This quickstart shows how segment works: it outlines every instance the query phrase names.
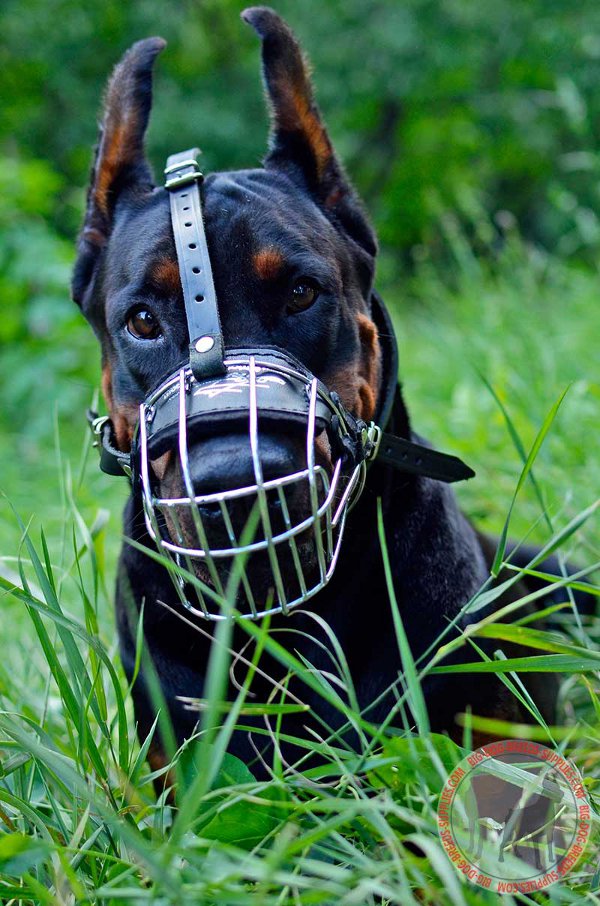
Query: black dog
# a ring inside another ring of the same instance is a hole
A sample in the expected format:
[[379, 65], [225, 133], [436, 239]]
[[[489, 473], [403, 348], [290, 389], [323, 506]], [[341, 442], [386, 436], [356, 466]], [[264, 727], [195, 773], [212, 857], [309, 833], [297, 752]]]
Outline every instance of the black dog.
[[[367, 422], [380, 415], [382, 390], [395, 366], [390, 350], [388, 327], [372, 292], [377, 246], [374, 232], [336, 157], [314, 100], [302, 54], [290, 30], [272, 10], [252, 7], [241, 15], [262, 38], [263, 70], [272, 116], [271, 144], [263, 169], [208, 175], [203, 185], [203, 208], [224, 336], [228, 345], [250, 347], [269, 344], [287, 349], [338, 394], [348, 409]], [[189, 342], [166, 190], [156, 187], [142, 147], [151, 105], [152, 64], [165, 42], [154, 37], [134, 45], [117, 67], [110, 81], [73, 282], [73, 295], [101, 341], [103, 368], [103, 390], [119, 449], [129, 450], [136, 426], [139, 406], [148, 391], [186, 359]], [[377, 529], [377, 499], [381, 498], [395, 593], [414, 656], [424, 653], [488, 578], [495, 546], [478, 534], [459, 510], [450, 487], [427, 477], [398, 473], [376, 462], [369, 472], [365, 491], [350, 517], [337, 568], [329, 584], [311, 601], [311, 609], [331, 627], [344, 651], [360, 705], [369, 721], [382, 722], [396, 701], [401, 667]], [[135, 651], [129, 600], [139, 609], [145, 601], [144, 634], [180, 742], [193, 732], [196, 718], [178, 699], [182, 696], [202, 697], [212, 626], [197, 619], [198, 632], [181, 621], [179, 600], [165, 568], [127, 544], [121, 554], [117, 594], [117, 618], [124, 669], [132, 677]], [[428, 678], [423, 686], [433, 729], [459, 734], [455, 716], [469, 705], [476, 714], [523, 720], [518, 702], [497, 679], [437, 676]], [[331, 671], [331, 663], [321, 644], [326, 638], [309, 614], [300, 612], [272, 619], [276, 638], [318, 670]], [[204, 438], [194, 481], [236, 486], [244, 479], [245, 460], [237, 455], [237, 437]], [[310, 707], [316, 720], [335, 728], [343, 721], [339, 713], [296, 677], [289, 688]], [[144, 523], [140, 493], [134, 489], [125, 511], [125, 535], [152, 548]], [[143, 673], [133, 687], [140, 737], [146, 737], [156, 714]], [[266, 701], [274, 688], [269, 676], [281, 680], [286, 670], [265, 656], [250, 690], [258, 702]], [[527, 684], [546, 719], [553, 718], [556, 689], [553, 678], [534, 676]], [[403, 438], [412, 437], [407, 411], [398, 388], [388, 429]], [[152, 464], [158, 482], [165, 489], [175, 480], [177, 456], [172, 450]], [[232, 751], [249, 762], [256, 755], [252, 743], [241, 734], [233, 739]], [[246, 645], [248, 636], [236, 626], [231, 647], [238, 652]], [[516, 585], [496, 605], [526, 594], [524, 585]], [[304, 736], [305, 713], [285, 729]], [[556, 572], [556, 562], [542, 567]]]

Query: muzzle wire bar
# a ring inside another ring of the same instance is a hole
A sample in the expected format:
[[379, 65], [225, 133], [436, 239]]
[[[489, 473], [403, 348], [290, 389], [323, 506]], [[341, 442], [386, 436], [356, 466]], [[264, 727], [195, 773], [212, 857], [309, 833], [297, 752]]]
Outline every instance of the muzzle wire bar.
[[286, 529], [290, 533], [289, 542], [295, 570], [300, 589], [303, 596], [307, 594], [306, 584], [297, 545], [295, 537], [291, 532], [292, 526], [284, 488], [280, 485], [277, 490], [280, 505]]
[[313, 377], [310, 387], [310, 395], [306, 449], [311, 509], [315, 525], [315, 540], [321, 581], [325, 582], [326, 574], [325, 556], [323, 550], [315, 473], [315, 430], [317, 387], [317, 379]]
[[273, 540], [273, 535], [267, 498], [264, 487], [263, 475], [259, 451], [258, 426], [257, 390], [256, 381], [256, 361], [254, 356], [250, 356], [249, 365], [249, 376], [250, 380], [249, 393], [250, 404], [249, 415], [249, 421], [250, 443], [259, 505], [265, 538], [267, 542], [267, 549], [280, 606], [284, 615], [288, 613], [288, 604], [276, 550]]
[[[179, 373], [179, 429], [178, 433], [179, 449], [179, 458], [186, 491], [190, 501], [195, 501], [190, 507], [193, 522], [203, 551], [209, 551], [208, 541], [201, 517], [196, 504], [192, 478], [190, 474], [187, 438], [186, 385], [185, 372], [182, 368]], [[211, 579], [218, 593], [224, 596], [224, 591], [222, 583], [212, 557], [207, 556], [205, 560]]]

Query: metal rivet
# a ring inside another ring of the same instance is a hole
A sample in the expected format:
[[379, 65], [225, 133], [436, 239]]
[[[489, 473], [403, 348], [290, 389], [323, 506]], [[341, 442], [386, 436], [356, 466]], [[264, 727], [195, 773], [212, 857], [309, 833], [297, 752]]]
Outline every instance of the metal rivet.
[[211, 350], [215, 346], [215, 341], [213, 337], [208, 336], [204, 336], [195, 341], [195, 348], [197, 352], [201, 353], [205, 353]]

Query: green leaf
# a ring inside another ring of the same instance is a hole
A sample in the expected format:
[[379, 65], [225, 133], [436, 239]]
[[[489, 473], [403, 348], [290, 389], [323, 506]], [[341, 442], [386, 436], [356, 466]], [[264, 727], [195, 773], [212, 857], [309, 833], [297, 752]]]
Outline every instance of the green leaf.
[[560, 654], [531, 657], [521, 657], [496, 661], [455, 664], [431, 668], [430, 673], [503, 673], [512, 671], [523, 672], [548, 672], [575, 673], [594, 672], [600, 670], [600, 654], [590, 653], [586, 656], [573, 656]]
[[233, 795], [223, 798], [214, 817], [199, 830], [199, 834], [204, 838], [238, 846], [249, 850], [258, 845], [277, 830], [289, 814], [289, 809], [282, 804], [280, 788], [274, 785], [262, 789], [254, 795], [246, 797], [238, 791]]
[[[212, 790], [239, 784], [257, 783], [256, 779], [244, 762], [227, 752], [223, 757], [220, 769], [212, 785]], [[189, 788], [197, 776], [197, 763], [196, 759], [197, 749], [197, 744], [193, 742], [184, 747], [179, 756], [179, 762], [185, 786]]]
[[[288, 808], [282, 808], [282, 797], [287, 798], [278, 785], [263, 785], [258, 783], [245, 763], [227, 752], [212, 786], [213, 792], [206, 796], [198, 812], [199, 823], [196, 831], [201, 837], [235, 845], [244, 848], [251, 848], [260, 843], [277, 828], [288, 812]], [[192, 788], [197, 776], [196, 753], [198, 744], [190, 744], [180, 754], [181, 773], [187, 789]], [[213, 795], [215, 791], [223, 790], [222, 795]]]
[[404, 793], [406, 786], [416, 784], [422, 785], [427, 789], [437, 794], [441, 791], [447, 777], [464, 756], [463, 750], [448, 737], [440, 734], [433, 733], [424, 739], [416, 736], [394, 737], [385, 740], [381, 757], [387, 762], [369, 773], [369, 778], [374, 787], [386, 787], [395, 792]]
[[399, 652], [407, 688], [407, 699], [418, 728], [421, 733], [428, 733], [430, 728], [428, 712], [412, 652], [408, 640], [396, 598], [392, 575], [388, 549], [386, 540], [381, 498], [377, 500], [377, 508], [378, 530], [387, 588]]
[[19, 876], [37, 866], [48, 854], [49, 850], [47, 844], [39, 839], [31, 837], [18, 833], [0, 835], [0, 872], [12, 876]]

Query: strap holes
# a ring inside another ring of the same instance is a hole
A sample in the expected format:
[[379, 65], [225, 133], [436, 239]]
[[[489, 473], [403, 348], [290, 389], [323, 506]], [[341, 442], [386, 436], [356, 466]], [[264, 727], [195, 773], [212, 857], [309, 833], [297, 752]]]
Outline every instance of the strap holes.
[[195, 243], [190, 243], [188, 247], [193, 250], [197, 247]]
[[202, 271], [201, 270], [199, 267], [195, 266], [191, 269], [194, 274], [198, 274]]
[[189, 211], [190, 209], [190, 207], [189, 206], [185, 206], [181, 209], [184, 211]]
[[190, 220], [188, 220], [185, 225], [187, 226], [191, 226], [192, 225], [192, 221]]
[[182, 193], [181, 195], [180, 193], [180, 198], [186, 198], [188, 197], [188, 193]]
[[204, 301], [204, 296], [200, 294], [197, 294], [195, 297], [195, 301], [199, 303]]

